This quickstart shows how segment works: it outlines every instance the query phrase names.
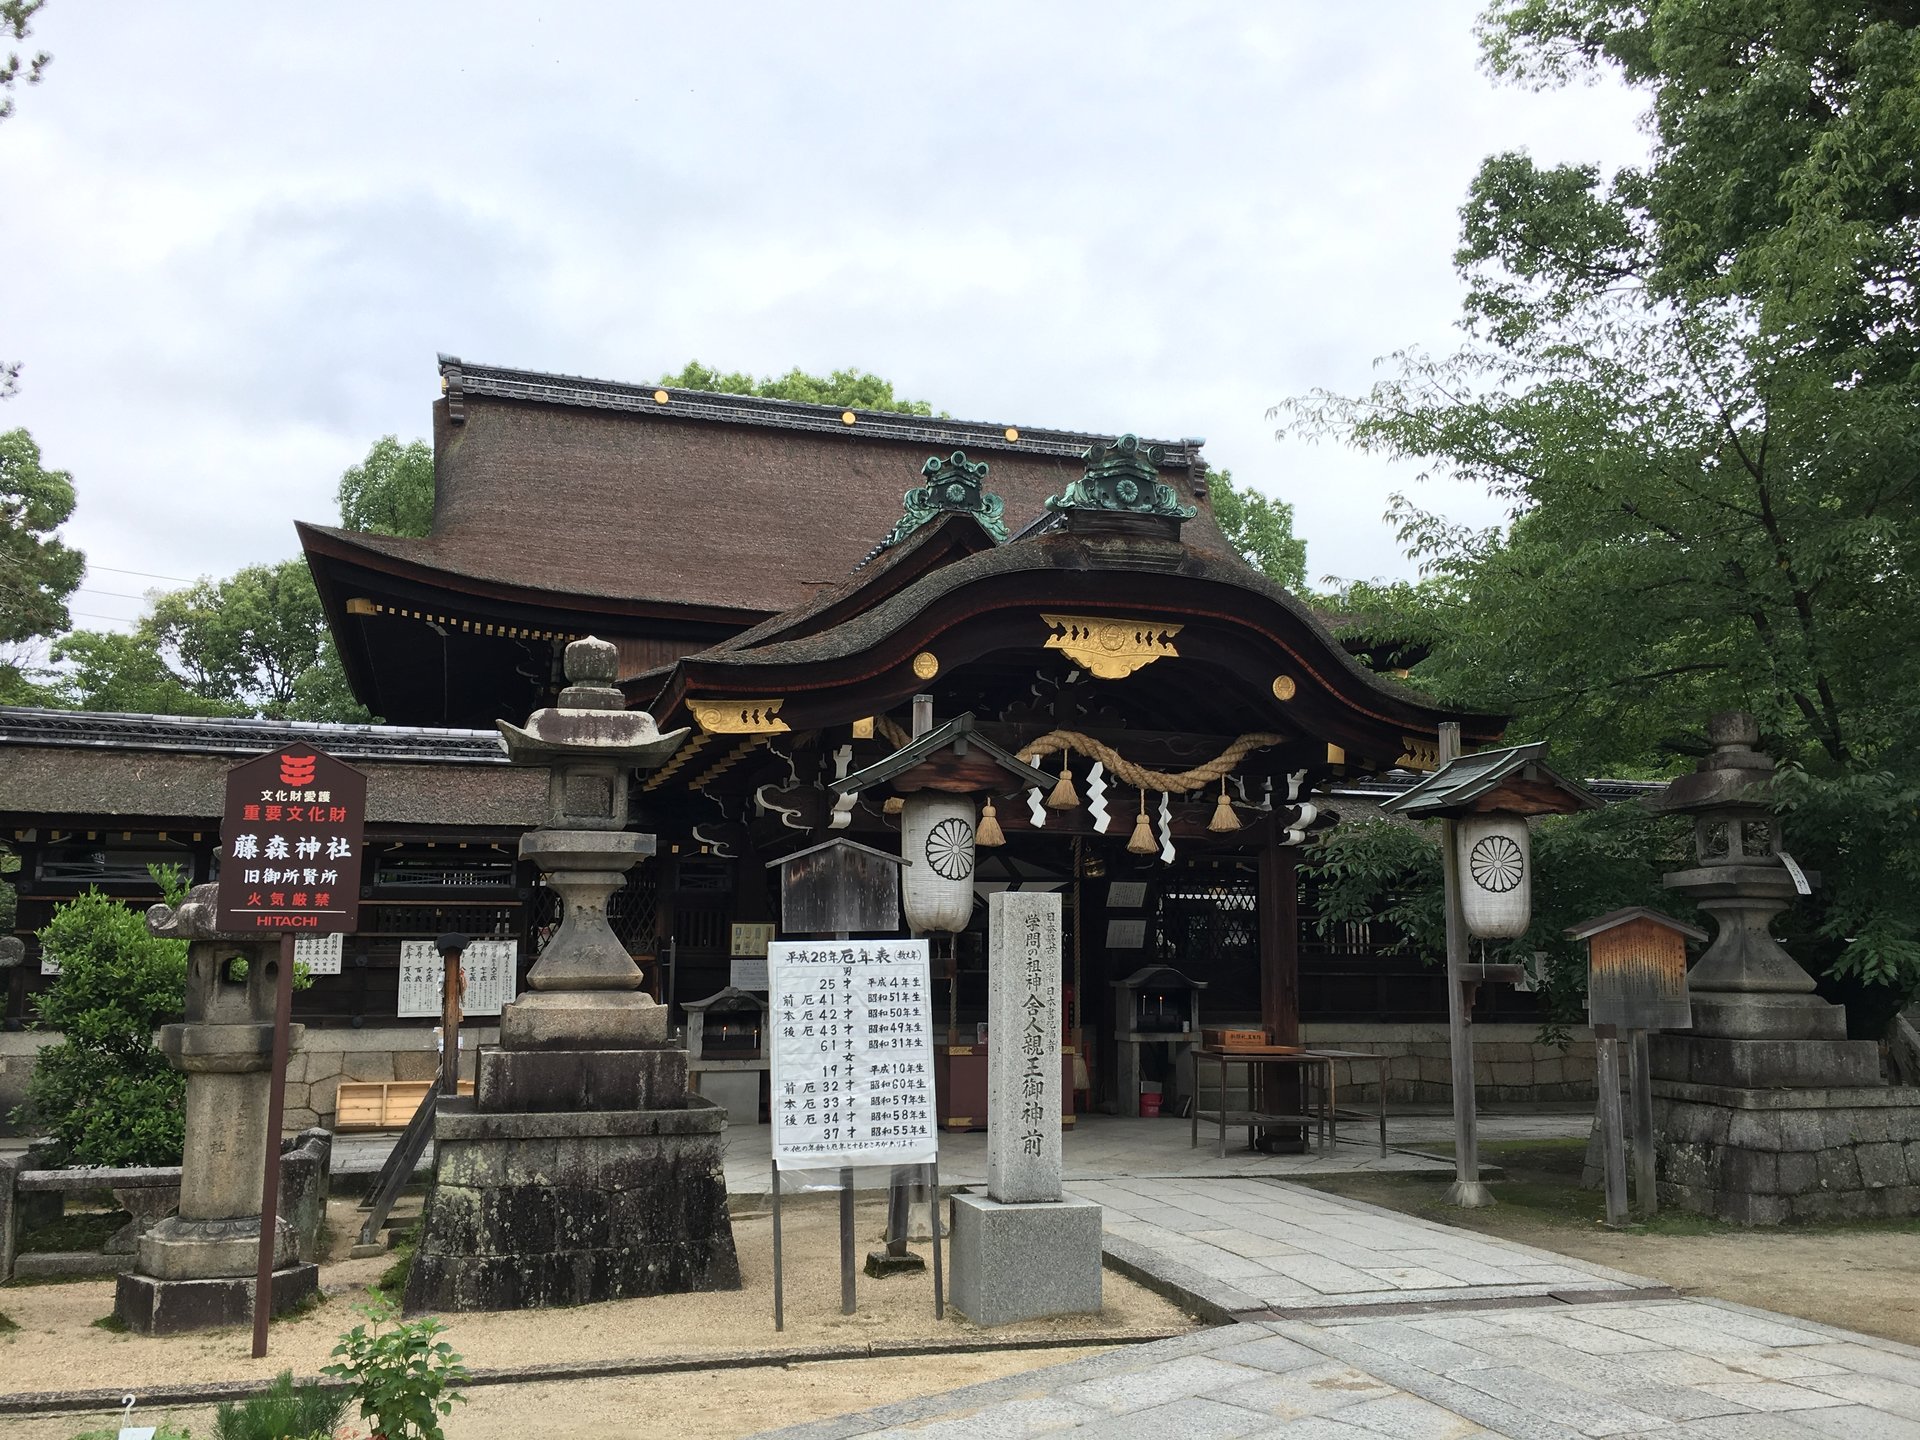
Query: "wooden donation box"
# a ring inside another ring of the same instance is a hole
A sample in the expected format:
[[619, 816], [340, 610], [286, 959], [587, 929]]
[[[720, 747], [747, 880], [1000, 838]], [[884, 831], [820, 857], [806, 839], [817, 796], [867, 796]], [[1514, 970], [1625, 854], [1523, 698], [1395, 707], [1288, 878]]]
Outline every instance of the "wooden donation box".
[[[938, 1111], [942, 1129], [957, 1131], [984, 1131], [989, 1127], [987, 1118], [989, 1038], [986, 1043], [936, 1045], [935, 1068]], [[1074, 1079], [1075, 1046], [1062, 1045], [1061, 1124], [1064, 1129], [1076, 1125]]]

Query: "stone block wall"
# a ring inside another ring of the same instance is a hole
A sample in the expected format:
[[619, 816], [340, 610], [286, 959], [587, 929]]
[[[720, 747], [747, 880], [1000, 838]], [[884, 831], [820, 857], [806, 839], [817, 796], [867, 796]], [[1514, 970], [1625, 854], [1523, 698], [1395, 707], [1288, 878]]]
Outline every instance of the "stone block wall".
[[[1476, 1094], [1479, 1104], [1593, 1100], [1595, 1093], [1595, 1045], [1590, 1029], [1574, 1029], [1567, 1049], [1538, 1043], [1537, 1026], [1507, 1024], [1475, 1024], [1474, 1031]], [[1386, 1055], [1385, 1070], [1388, 1104], [1450, 1105], [1450, 1052], [1445, 1025], [1303, 1024], [1301, 1041], [1310, 1047]], [[1378, 1067], [1370, 1062], [1337, 1061], [1333, 1067], [1343, 1106], [1378, 1103]]]
[[[433, 1031], [426, 1028], [306, 1029], [300, 1048], [290, 1057], [283, 1127], [287, 1132], [313, 1127], [334, 1129], [338, 1086], [343, 1081], [430, 1081], [438, 1072], [439, 1056]], [[477, 1047], [498, 1044], [498, 1028], [470, 1026], [462, 1028], [461, 1076], [474, 1079]]]

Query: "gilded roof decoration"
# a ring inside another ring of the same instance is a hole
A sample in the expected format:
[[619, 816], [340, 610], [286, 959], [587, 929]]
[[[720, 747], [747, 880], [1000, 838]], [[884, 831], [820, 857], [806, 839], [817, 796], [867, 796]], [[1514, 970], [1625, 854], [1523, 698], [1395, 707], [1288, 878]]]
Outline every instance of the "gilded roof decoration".
[[1193, 518], [1198, 508], [1181, 504], [1174, 488], [1159, 479], [1158, 466], [1165, 458], [1164, 447], [1146, 442], [1128, 433], [1109, 443], [1096, 443], [1085, 452], [1086, 471], [1061, 494], [1047, 499], [1047, 508], [1057, 511], [1079, 510], [1128, 513], [1183, 520]]

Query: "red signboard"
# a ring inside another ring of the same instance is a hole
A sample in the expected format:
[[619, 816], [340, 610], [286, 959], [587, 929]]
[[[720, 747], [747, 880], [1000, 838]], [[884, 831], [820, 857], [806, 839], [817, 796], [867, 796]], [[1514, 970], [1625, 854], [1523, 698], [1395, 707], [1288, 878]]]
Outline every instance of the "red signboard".
[[367, 789], [365, 775], [309, 745], [292, 745], [229, 770], [223, 821], [217, 926], [223, 932], [326, 934], [356, 930]]

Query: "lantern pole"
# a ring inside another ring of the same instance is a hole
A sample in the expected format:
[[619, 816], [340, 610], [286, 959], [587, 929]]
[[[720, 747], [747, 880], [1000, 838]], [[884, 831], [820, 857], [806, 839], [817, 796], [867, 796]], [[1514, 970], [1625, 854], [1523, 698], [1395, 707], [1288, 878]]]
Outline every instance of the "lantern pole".
[[[1463, 1208], [1482, 1208], [1496, 1203], [1489, 1189], [1479, 1178], [1476, 1125], [1475, 1074], [1471, 1020], [1474, 985], [1464, 977], [1467, 958], [1467, 934], [1461, 898], [1455, 819], [1440, 820], [1444, 891], [1449, 1035], [1457, 1178], [1447, 1191], [1447, 1202]], [[1460, 727], [1453, 721], [1440, 724], [1437, 760], [1443, 766], [1461, 754]]]

